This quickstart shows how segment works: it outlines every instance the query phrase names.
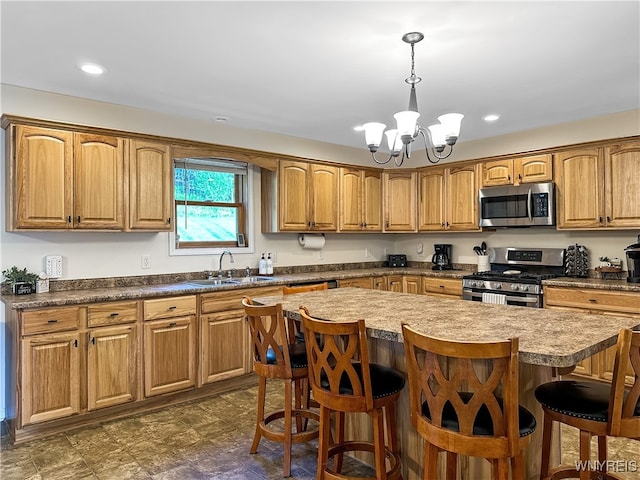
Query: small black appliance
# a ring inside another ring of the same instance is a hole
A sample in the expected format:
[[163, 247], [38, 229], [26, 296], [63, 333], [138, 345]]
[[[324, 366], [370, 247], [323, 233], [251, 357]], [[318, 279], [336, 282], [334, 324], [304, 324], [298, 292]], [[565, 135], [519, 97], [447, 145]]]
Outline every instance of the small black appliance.
[[640, 283], [640, 235], [638, 235], [638, 243], [627, 246], [625, 249], [627, 259], [627, 263], [628, 273], [627, 282], [632, 283]]
[[388, 266], [391, 267], [407, 267], [407, 256], [404, 254], [389, 254], [388, 257]]
[[434, 244], [434, 248], [435, 252], [432, 258], [433, 270], [452, 270], [452, 244]]

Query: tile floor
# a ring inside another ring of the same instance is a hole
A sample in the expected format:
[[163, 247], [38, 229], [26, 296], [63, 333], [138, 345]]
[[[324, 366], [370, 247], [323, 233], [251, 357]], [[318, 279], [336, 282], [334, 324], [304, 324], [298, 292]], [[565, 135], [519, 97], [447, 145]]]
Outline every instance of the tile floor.
[[[282, 448], [279, 444], [262, 439], [257, 455], [248, 454], [255, 427], [255, 413], [257, 386], [167, 408], [161, 411], [136, 416], [95, 426], [78, 429], [16, 446], [9, 444], [4, 437], [0, 451], [0, 480], [79, 479], [123, 480], [130, 479], [180, 480], [203, 479], [282, 479]], [[315, 478], [317, 442], [294, 445], [291, 479], [310, 480]], [[637, 462], [637, 472], [623, 472], [622, 477], [629, 480], [640, 480], [640, 442], [625, 442], [610, 440], [610, 458], [622, 459]], [[565, 458], [577, 458], [577, 435], [570, 429], [563, 429]], [[371, 475], [370, 469], [354, 460], [347, 459], [344, 472], [356, 475]], [[281, 386], [274, 383], [269, 392], [269, 407], [276, 408], [281, 400]]]

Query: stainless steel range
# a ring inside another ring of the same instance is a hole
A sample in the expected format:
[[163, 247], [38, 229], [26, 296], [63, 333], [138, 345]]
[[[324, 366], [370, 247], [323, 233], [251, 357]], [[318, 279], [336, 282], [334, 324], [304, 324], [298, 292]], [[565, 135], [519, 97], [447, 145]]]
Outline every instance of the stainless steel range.
[[542, 280], [563, 275], [564, 249], [556, 248], [494, 248], [487, 251], [490, 257], [491, 271], [474, 273], [463, 277], [463, 299], [481, 302], [543, 308], [543, 291]]

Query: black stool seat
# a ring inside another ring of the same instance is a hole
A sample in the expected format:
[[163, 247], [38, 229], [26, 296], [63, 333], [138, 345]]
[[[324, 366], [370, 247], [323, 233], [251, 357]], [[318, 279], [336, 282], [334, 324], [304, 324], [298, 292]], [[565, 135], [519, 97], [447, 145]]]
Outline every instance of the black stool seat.
[[[289, 346], [289, 353], [291, 365], [292, 368], [304, 368], [308, 366], [306, 351], [306, 348], [304, 344], [294, 344]], [[270, 346], [267, 352], [267, 364], [274, 365], [277, 363], [276, 355], [273, 349]], [[280, 346], [280, 350], [283, 350], [282, 346]]]
[[[382, 398], [400, 392], [403, 388], [405, 384], [405, 379], [399, 372], [392, 368], [376, 364], [370, 364], [369, 367], [371, 381], [372, 393], [374, 399]], [[347, 374], [342, 375], [339, 388], [339, 393], [343, 395], [353, 395], [353, 388]], [[321, 376], [321, 387], [329, 390], [330, 386], [325, 374]], [[362, 373], [360, 364], [353, 364], [353, 368], [362, 382]]]
[[[494, 436], [493, 422], [489, 411], [484, 404], [479, 410], [473, 425], [473, 435], [481, 435]], [[536, 426], [536, 421], [534, 415], [528, 410], [522, 406], [519, 406], [519, 435], [522, 437], [532, 434], [535, 430]], [[459, 420], [451, 403], [447, 402], [444, 407], [442, 413], [442, 426], [452, 431], [459, 432]], [[469, 392], [459, 392], [460, 397], [465, 404], [471, 400], [473, 394]], [[431, 415], [426, 400], [422, 405], [422, 414], [431, 421]], [[503, 403], [501, 398], [496, 398], [497, 402], [502, 410]]]
[[[535, 397], [542, 406], [564, 415], [600, 422], [607, 422], [611, 390], [609, 385], [587, 381], [567, 381], [551, 382], [541, 385], [535, 391]], [[640, 416], [640, 404], [636, 404], [634, 415]]]

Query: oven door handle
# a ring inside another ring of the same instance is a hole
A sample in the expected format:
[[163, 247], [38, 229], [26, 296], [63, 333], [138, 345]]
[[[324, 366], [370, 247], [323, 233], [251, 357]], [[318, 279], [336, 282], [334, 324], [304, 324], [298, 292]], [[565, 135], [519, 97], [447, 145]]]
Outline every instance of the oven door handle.
[[527, 196], [527, 215], [530, 222], [533, 222], [533, 216], [532, 209], [533, 211], [532, 204], [532, 192], [531, 188], [529, 188]]
[[[535, 303], [539, 300], [537, 297], [527, 296], [510, 296], [505, 294], [506, 301], [511, 300], [527, 303]], [[478, 298], [482, 298], [482, 292], [475, 292], [470, 290], [464, 289], [463, 291], [463, 295]], [[485, 292], [488, 293], [495, 293], [493, 292]]]

